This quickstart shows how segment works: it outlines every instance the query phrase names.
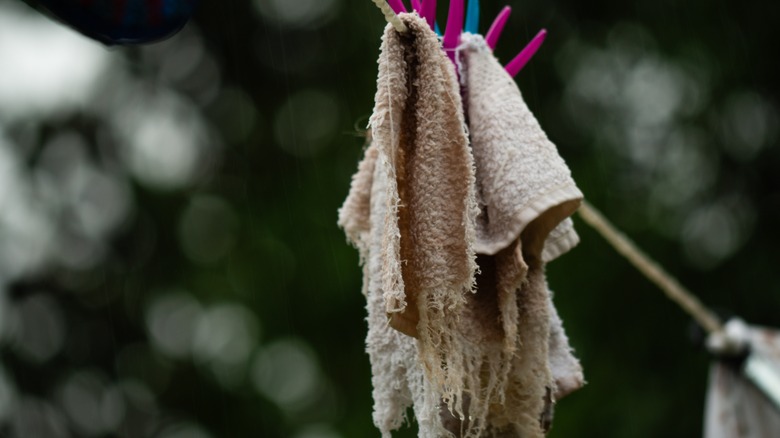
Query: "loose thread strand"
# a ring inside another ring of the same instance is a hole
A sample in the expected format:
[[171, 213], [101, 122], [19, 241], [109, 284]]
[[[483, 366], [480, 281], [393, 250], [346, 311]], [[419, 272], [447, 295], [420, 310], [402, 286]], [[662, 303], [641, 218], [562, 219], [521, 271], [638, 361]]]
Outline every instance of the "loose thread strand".
[[690, 291], [685, 288], [673, 277], [665, 271], [661, 266], [651, 259], [627, 237], [613, 226], [602, 214], [587, 202], [583, 202], [579, 210], [581, 218], [603, 236], [613, 247], [616, 251], [622, 255], [644, 275], [655, 284], [673, 301], [691, 316], [710, 334], [722, 331], [722, 324], [715, 314], [703, 305]]
[[400, 19], [387, 3], [383, 0], [372, 0], [373, 3], [380, 9], [384, 16], [387, 22], [391, 24], [399, 33], [404, 33], [408, 31], [407, 27]]

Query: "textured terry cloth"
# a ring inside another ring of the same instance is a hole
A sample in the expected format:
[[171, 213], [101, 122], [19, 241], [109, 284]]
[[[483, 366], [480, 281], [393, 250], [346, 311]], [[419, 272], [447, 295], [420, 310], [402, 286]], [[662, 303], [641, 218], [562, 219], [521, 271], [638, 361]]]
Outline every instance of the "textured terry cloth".
[[[780, 410], [751, 382], [743, 374], [734, 364], [720, 362], [713, 365], [711, 369], [706, 408], [704, 438], [774, 438], [780, 435]], [[749, 327], [747, 336], [747, 340], [751, 354], [760, 355], [780, 369], [780, 332], [763, 328]]]
[[[339, 213], [339, 221], [351, 242], [360, 250], [368, 312], [367, 350], [371, 361], [374, 404], [373, 420], [385, 438], [404, 423], [406, 408], [413, 406], [421, 437], [542, 437], [550, 419], [554, 398], [581, 385], [581, 370], [569, 347], [548, 292], [544, 272], [545, 253], [558, 255], [577, 241], [569, 227], [558, 225], [570, 200], [561, 199], [561, 205], [533, 203], [536, 213], [525, 213], [522, 225], [504, 247], [479, 255], [475, 248], [479, 241], [475, 229], [479, 210], [476, 189], [491, 186], [480, 183], [480, 167], [474, 165], [472, 155], [481, 145], [474, 143], [470, 149], [463, 124], [464, 116], [454, 69], [427, 24], [415, 15], [400, 14], [411, 31], [401, 36], [388, 25], [383, 39], [375, 107], [371, 120], [372, 140], [353, 180], [349, 195]], [[506, 145], [535, 155], [537, 151], [520, 144]], [[515, 187], [509, 191], [521, 195], [523, 189]], [[513, 178], [507, 184], [525, 184]], [[529, 201], [518, 196], [516, 203]]]
[[[457, 336], [458, 316], [473, 288], [476, 266], [473, 248], [476, 210], [474, 169], [464, 122], [459, 88], [453, 67], [442, 51], [437, 37], [419, 16], [410, 14], [402, 17], [410, 31], [402, 36], [389, 26], [384, 35], [380, 58], [374, 111], [370, 120], [373, 142], [377, 151], [370, 208], [371, 240], [379, 246], [367, 254], [369, 266], [378, 264], [380, 270], [368, 273], [381, 291], [391, 326], [408, 335], [418, 337], [418, 358], [426, 377], [450, 409], [463, 412], [463, 393], [468, 392], [479, 378], [479, 366], [472, 357], [475, 353], [464, 349]], [[382, 187], [382, 196], [377, 196], [377, 187]]]
[[557, 401], [574, 391], [582, 387], [585, 383], [582, 368], [578, 360], [575, 358], [567, 336], [563, 328], [563, 324], [552, 302], [552, 294], [549, 293], [550, 300], [549, 304], [551, 313], [550, 327], [549, 362], [551, 371], [555, 385], [554, 399]]
[[466, 107], [476, 169], [481, 213], [478, 218], [476, 252], [492, 255], [506, 247], [533, 223], [534, 230], [526, 233], [538, 236], [527, 243], [533, 252], [542, 251], [538, 248], [547, 240], [543, 255], [544, 261], [549, 261], [566, 252], [578, 242], [570, 220], [563, 221], [576, 210], [583, 196], [571, 177], [569, 169], [528, 108], [513, 78], [505, 72], [480, 35], [463, 34], [463, 43], [459, 50], [461, 57], [461, 78], [466, 90]]
[[[516, 84], [496, 59], [480, 35], [464, 34], [460, 52], [461, 78], [464, 86], [471, 142], [476, 167], [477, 191], [481, 213], [478, 217], [476, 251], [491, 255], [521, 238], [529, 258], [543, 263], [549, 261], [568, 251], [579, 241], [569, 217], [579, 205], [582, 195], [571, 177], [570, 171], [526, 105]], [[551, 370], [556, 384], [555, 400], [583, 386], [584, 381], [580, 364], [572, 354], [560, 320], [550, 300], [551, 318], [549, 353]]]
[[408, 15], [405, 19], [411, 29], [404, 36], [392, 30], [385, 31], [380, 59], [374, 111], [370, 120], [372, 134], [379, 153], [377, 166], [387, 180], [388, 208], [383, 223], [383, 289], [391, 325], [402, 332], [440, 342], [439, 333], [417, 333], [417, 321], [421, 318], [432, 319], [428, 327], [444, 324], [442, 311], [456, 309], [465, 302], [465, 295], [471, 290], [476, 267], [472, 248], [476, 210], [474, 198], [474, 170], [466, 133], [459, 90], [453, 69], [442, 52], [437, 37], [417, 15]]
[[[413, 406], [422, 437], [445, 437], [442, 421], [452, 430], [459, 430], [460, 423], [444, 411], [440, 412], [439, 393], [425, 378], [414, 339], [389, 327], [381, 282], [384, 267], [382, 262], [383, 244], [382, 227], [371, 227], [371, 223], [383, 223], [387, 212], [387, 193], [388, 179], [377, 167], [378, 149], [374, 143], [365, 150], [365, 156], [353, 178], [350, 194], [339, 213], [339, 222], [351, 240], [360, 250], [364, 271], [364, 293], [367, 297], [368, 325], [367, 349], [371, 360], [374, 392], [374, 421], [385, 437], [404, 423], [406, 407]], [[478, 293], [467, 295], [468, 304], [458, 318], [465, 324], [458, 332], [472, 350], [479, 347], [493, 353], [494, 363], [507, 365], [493, 374], [502, 377], [503, 383], [494, 378], [491, 385], [494, 397], [501, 398], [497, 387], [506, 388], [509, 371], [534, 367], [538, 373], [549, 375], [539, 354], [523, 354], [512, 359], [505, 349], [517, 353], [517, 329], [511, 331], [514, 335], [505, 337], [498, 323], [500, 309], [508, 309], [505, 319], [517, 322], [520, 307], [504, 304], [509, 301], [524, 300], [524, 309], [535, 308], [536, 319], [527, 318], [526, 325], [541, 333], [524, 333], [528, 339], [549, 339], [549, 364], [554, 379], [566, 382], [565, 378], [575, 374], [581, 383], [579, 364], [571, 356], [567, 340], [544, 285], [541, 270], [535, 269], [533, 287], [525, 287], [519, 292], [511, 287], [532, 279], [526, 276], [527, 268], [516, 253], [521, 249], [515, 246], [514, 251], [508, 249], [495, 256], [479, 255], [480, 273], [477, 277]], [[530, 409], [522, 403], [523, 395], [532, 385], [522, 381], [521, 375], [512, 381], [513, 389], [503, 391], [503, 397], [509, 396], [514, 401], [511, 405], [522, 411], [528, 410], [532, 415], [520, 413], [518, 418], [524, 418], [523, 423], [531, 425], [532, 431], [521, 434], [506, 428], [517, 427], [518, 419], [509, 420], [496, 413], [505, 411], [499, 403], [494, 406], [490, 424], [491, 432], [482, 436], [539, 436], [539, 411], [550, 407], [542, 405], [540, 397], [525, 395], [533, 405]], [[535, 391], [546, 392], [550, 377], [531, 379], [542, 383]], [[549, 317], [550, 335], [543, 333], [547, 324], [544, 317]], [[497, 264], [507, 266], [500, 273], [495, 269]], [[494, 429], [501, 424], [503, 435]], [[499, 298], [498, 290], [503, 291], [503, 298]], [[528, 342], [539, 349], [538, 343]], [[531, 295], [530, 300], [522, 295]]]

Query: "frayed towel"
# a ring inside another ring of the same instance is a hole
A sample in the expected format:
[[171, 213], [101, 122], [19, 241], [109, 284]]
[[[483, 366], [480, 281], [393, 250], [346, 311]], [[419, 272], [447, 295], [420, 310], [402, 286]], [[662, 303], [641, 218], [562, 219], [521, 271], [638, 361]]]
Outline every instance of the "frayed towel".
[[[570, 171], [526, 105], [513, 78], [507, 74], [480, 35], [464, 34], [459, 50], [462, 81], [465, 91], [471, 143], [476, 167], [477, 189], [480, 213], [477, 219], [477, 238], [475, 249], [478, 253], [493, 254], [512, 246], [519, 238], [524, 248], [525, 261], [533, 269], [543, 270], [543, 265], [570, 250], [579, 240], [569, 216], [578, 208], [582, 195], [571, 177]], [[579, 363], [571, 353], [561, 322], [550, 300], [550, 364], [555, 382], [556, 400], [582, 386], [584, 381]]]
[[[466, 102], [465, 107], [454, 68], [427, 24], [414, 14], [400, 14], [410, 31], [401, 35], [388, 26], [383, 37], [374, 112], [370, 121], [372, 138], [339, 215], [339, 223], [361, 254], [368, 313], [367, 349], [373, 370], [374, 422], [385, 438], [404, 423], [406, 409], [412, 405], [422, 437], [542, 437], [550, 423], [554, 400], [582, 385], [582, 374], [553, 307], [545, 280], [544, 263], [575, 245], [576, 236], [565, 218], [575, 210], [581, 196], [560, 157], [524, 104], [516, 85], [478, 41], [465, 38], [460, 53]], [[464, 107], [469, 117], [470, 136], [465, 123]], [[502, 107], [490, 106], [499, 95]]]

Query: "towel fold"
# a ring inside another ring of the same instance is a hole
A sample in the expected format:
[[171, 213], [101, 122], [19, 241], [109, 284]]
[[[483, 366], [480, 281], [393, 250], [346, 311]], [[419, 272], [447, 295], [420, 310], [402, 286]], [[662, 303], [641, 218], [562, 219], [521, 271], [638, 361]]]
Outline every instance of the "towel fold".
[[388, 26], [383, 36], [374, 112], [370, 120], [371, 139], [339, 215], [339, 224], [360, 252], [368, 314], [367, 349], [373, 370], [374, 422], [386, 438], [404, 423], [406, 409], [412, 405], [422, 437], [542, 437], [549, 426], [554, 401], [582, 385], [582, 373], [553, 307], [544, 272], [545, 263], [570, 249], [578, 241], [568, 218], [582, 198], [565, 165], [525, 105], [517, 87], [478, 38], [466, 36], [459, 50], [464, 101], [454, 68], [427, 23], [414, 14], [399, 15], [410, 31], [401, 35]]
[[[543, 265], [570, 250], [579, 240], [569, 216], [579, 207], [582, 196], [574, 181], [568, 168], [525, 103], [516, 84], [493, 55], [482, 35], [464, 34], [459, 48], [461, 81], [464, 87], [470, 137], [476, 170], [477, 190], [480, 212], [477, 218], [475, 252], [486, 254], [493, 254], [510, 246], [519, 238], [523, 243], [525, 261], [533, 268], [543, 270]], [[584, 381], [579, 363], [574, 357], [546, 286], [540, 286], [538, 293], [548, 296], [549, 340], [548, 350], [549, 362], [555, 386], [555, 399], [559, 399], [582, 386]], [[515, 367], [516, 373], [525, 368]], [[519, 283], [507, 287], [518, 287]]]
[[[547, 239], [547, 259], [552, 259], [566, 252], [578, 242], [570, 221], [563, 221], [577, 209], [582, 195], [571, 177], [569, 169], [528, 108], [513, 78], [506, 73], [480, 35], [464, 34], [459, 50], [462, 62], [461, 77], [466, 93], [466, 106], [477, 177], [477, 187], [481, 213], [478, 218], [475, 251], [491, 255], [510, 245], [524, 230], [527, 235], [526, 244], [531, 252], [541, 252]], [[548, 234], [558, 226], [553, 240], [548, 240]]]

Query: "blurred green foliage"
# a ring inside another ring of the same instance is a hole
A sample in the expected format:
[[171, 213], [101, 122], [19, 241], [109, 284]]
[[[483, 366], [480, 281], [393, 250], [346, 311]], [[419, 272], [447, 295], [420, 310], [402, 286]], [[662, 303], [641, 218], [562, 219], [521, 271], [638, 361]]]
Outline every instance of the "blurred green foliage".
[[[54, 55], [33, 42], [47, 25], [10, 0], [2, 0], [0, 18], [26, 17], [36, 31], [0, 34], [0, 247], [0, 437], [271, 437], [326, 438], [378, 436], [371, 423], [371, 378], [364, 348], [365, 316], [358, 257], [334, 222], [364, 144], [363, 130], [371, 113], [382, 17], [369, 0], [305, 0], [203, 1], [195, 20], [175, 39], [145, 48], [106, 50], [81, 41], [99, 73], [75, 103], [49, 93], [33, 111], [22, 106], [32, 98], [9, 91], [44, 88], [10, 72]], [[541, 51], [516, 79], [529, 105], [567, 162], [587, 198], [713, 308], [759, 325], [780, 326], [776, 247], [780, 209], [777, 61], [773, 58], [780, 2], [675, 1], [560, 1], [509, 3], [515, 8], [495, 55], [507, 61], [543, 26], [551, 33]], [[588, 386], [559, 403], [551, 437], [688, 437], [700, 435], [709, 358], [690, 338], [691, 321], [578, 220], [581, 245], [547, 268], [559, 311], [585, 369]], [[495, 16], [503, 2], [483, 0], [483, 21]], [[64, 72], [44, 71], [60, 89], [71, 87]], [[445, 2], [440, 2], [439, 21], [444, 22]], [[414, 436], [413, 426], [397, 436]]]

